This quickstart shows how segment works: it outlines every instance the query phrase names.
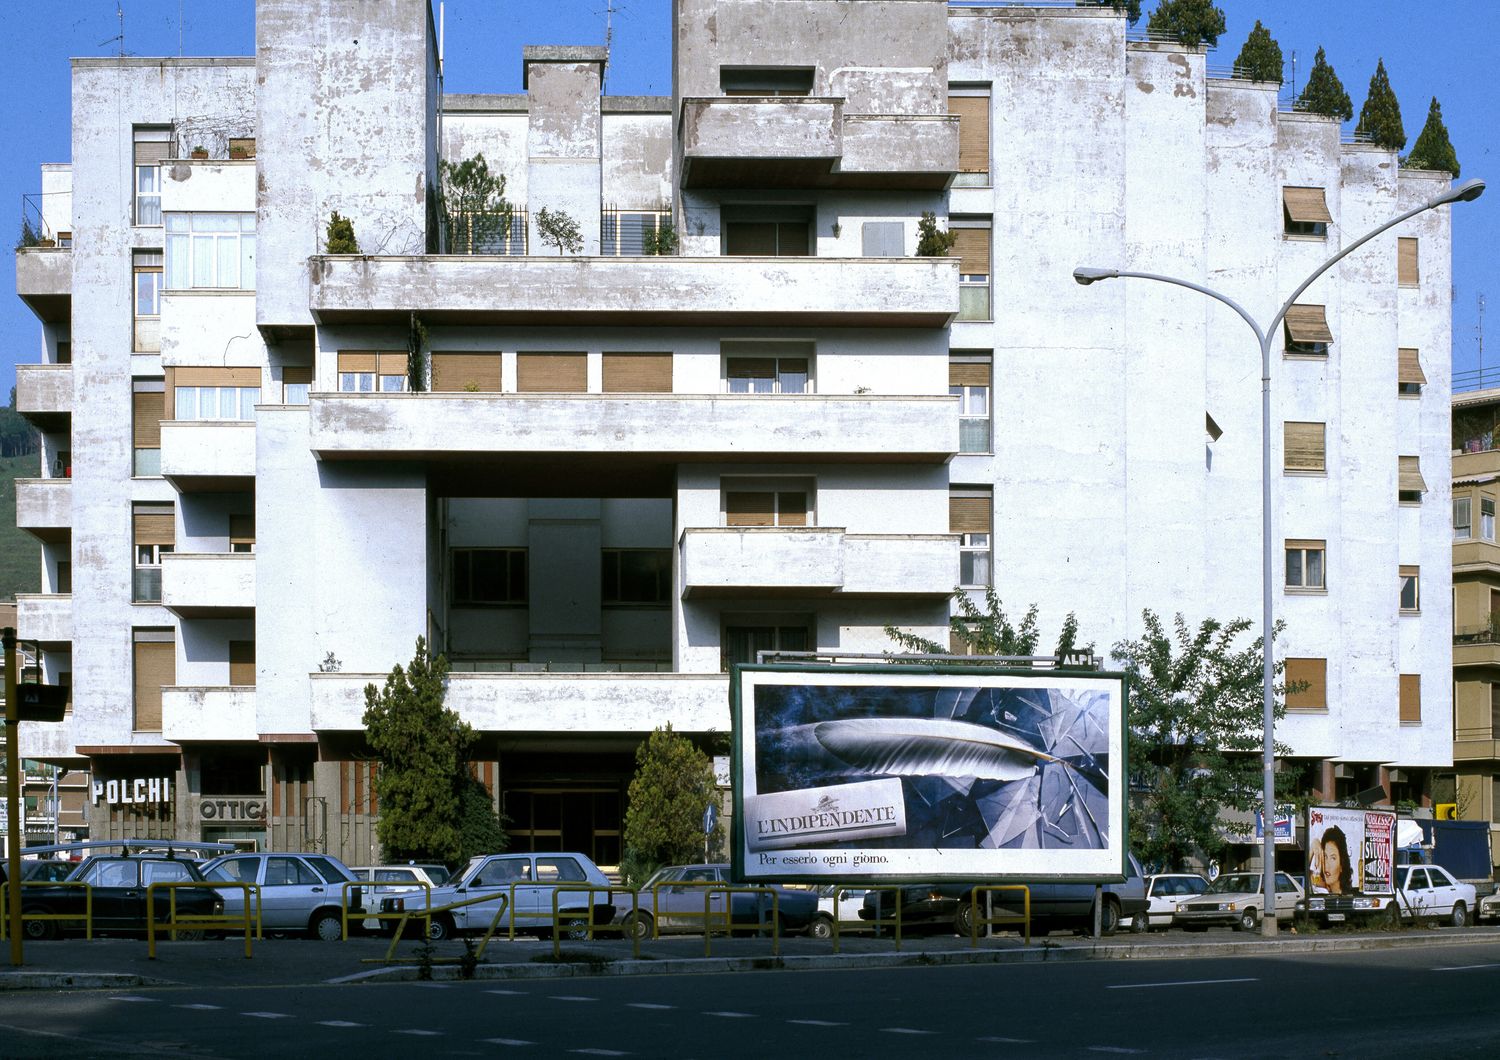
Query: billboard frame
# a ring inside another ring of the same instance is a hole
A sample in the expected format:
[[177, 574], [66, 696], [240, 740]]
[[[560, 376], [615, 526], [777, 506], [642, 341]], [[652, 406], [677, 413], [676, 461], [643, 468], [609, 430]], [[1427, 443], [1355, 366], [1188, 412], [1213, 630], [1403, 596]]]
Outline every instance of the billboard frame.
[[[1129, 740], [1128, 712], [1131, 678], [1127, 672], [1062, 666], [1042, 668], [895, 661], [871, 665], [850, 665], [807, 663], [736, 663], [731, 666], [729, 688], [731, 723], [731, 792], [733, 812], [730, 842], [731, 877], [737, 881], [802, 884], [835, 880], [840, 883], [901, 884], [949, 881], [980, 882], [1117, 883], [1128, 878], [1130, 857]], [[1106, 681], [1117, 684], [1118, 705], [1110, 725], [1119, 731], [1119, 764], [1108, 769], [1119, 778], [1120, 799], [1119, 866], [1109, 873], [1045, 872], [978, 873], [974, 872], [869, 873], [853, 870], [832, 875], [765, 872], [747, 873], [746, 860], [744, 758], [746, 740], [754, 740], [754, 731], [744, 728], [747, 719], [743, 675], [749, 673], [819, 674], [861, 676], [908, 676], [1045, 679], [1049, 677]]]

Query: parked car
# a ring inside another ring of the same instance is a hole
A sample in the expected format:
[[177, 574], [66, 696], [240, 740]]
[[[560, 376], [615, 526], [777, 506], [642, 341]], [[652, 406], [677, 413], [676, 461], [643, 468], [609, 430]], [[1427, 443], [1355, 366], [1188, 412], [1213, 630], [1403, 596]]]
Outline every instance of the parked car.
[[[346, 882], [357, 882], [357, 877], [339, 859], [323, 854], [282, 852], [234, 853], [206, 862], [202, 874], [211, 881], [238, 882], [259, 885], [261, 928], [271, 933], [303, 933], [324, 941], [339, 941], [343, 936], [342, 913]], [[244, 907], [245, 894], [240, 888], [222, 888], [225, 910], [237, 916]], [[348, 888], [348, 900], [351, 916], [363, 913], [361, 888]]]
[[[54, 939], [60, 935], [84, 933], [90, 898], [94, 933], [146, 932], [148, 885], [158, 882], [203, 882], [204, 876], [191, 861], [156, 855], [98, 855], [76, 863], [66, 882], [89, 884], [90, 891], [82, 887], [22, 884], [22, 915], [76, 915], [76, 920], [23, 920], [23, 933], [30, 940]], [[214, 888], [174, 888], [177, 919], [221, 915], [225, 905]], [[167, 888], [154, 891], [153, 914], [159, 924], [169, 920], [173, 899]], [[200, 939], [205, 934], [203, 929], [178, 930], [177, 939]]]
[[[859, 887], [848, 887], [832, 884], [824, 884], [813, 887], [813, 891], [818, 897], [818, 907], [821, 914], [826, 916], [831, 922], [837, 920], [840, 931], [848, 931], [852, 929], [865, 929], [869, 927], [859, 915], [867, 889]], [[838, 896], [837, 909], [835, 909], [835, 892]]]
[[1471, 912], [1476, 909], [1476, 889], [1474, 885], [1456, 880], [1446, 869], [1436, 865], [1408, 865], [1396, 869], [1396, 904], [1402, 919], [1428, 923], [1446, 921], [1456, 927], [1468, 926]]
[[[423, 890], [442, 886], [451, 875], [443, 865], [410, 863], [399, 865], [355, 866], [350, 869], [353, 874], [368, 885], [362, 888], [365, 909], [378, 912], [380, 899], [391, 894]], [[379, 930], [379, 919], [366, 919], [362, 924], [367, 931]]]
[[1185, 873], [1163, 873], [1144, 877], [1145, 891], [1148, 907], [1146, 911], [1135, 914], [1130, 922], [1132, 931], [1142, 933], [1152, 928], [1165, 928], [1171, 925], [1176, 914], [1178, 906], [1184, 901], [1204, 893], [1208, 886], [1208, 880], [1201, 875]]
[[[639, 909], [634, 911], [630, 895], [615, 895], [614, 908], [636, 938], [648, 938], [653, 933], [702, 933], [704, 929], [705, 883], [719, 883], [732, 886], [729, 864], [695, 864], [659, 868], [639, 889]], [[829, 938], [832, 934], [832, 916], [819, 913], [819, 898], [814, 892], [771, 884], [777, 895], [774, 904], [782, 934], [806, 933], [815, 938]], [[752, 927], [768, 923], [774, 911], [770, 895], [746, 893], [728, 893], [731, 926]], [[726, 891], [708, 890], [705, 905], [711, 916], [722, 923]]]
[[1496, 919], [1500, 919], [1500, 893], [1493, 893], [1480, 899], [1477, 911], [1477, 919], [1481, 921]]
[[[1055, 929], [1092, 931], [1096, 888], [1094, 884], [1041, 881], [1028, 883], [1032, 932], [1042, 936]], [[962, 937], [973, 934], [972, 912], [973, 882], [907, 885], [899, 888], [902, 924], [947, 923]], [[1112, 935], [1123, 922], [1148, 909], [1140, 865], [1133, 855], [1128, 856], [1125, 881], [1102, 886], [1103, 903], [1099, 910], [1101, 934]], [[860, 915], [863, 920], [890, 920], [895, 915], [893, 891], [872, 890], [865, 895]], [[1016, 892], [991, 892], [993, 913], [1022, 914], [1024, 907]]]
[[[484, 895], [487, 900], [431, 916], [428, 937], [438, 941], [459, 934], [485, 932], [494, 920], [501, 898], [509, 900], [514, 893], [514, 907], [506, 909], [497, 926], [507, 930], [514, 914], [517, 932], [551, 937], [552, 928], [553, 894], [560, 887], [590, 885], [608, 889], [611, 882], [588, 856], [574, 852], [535, 852], [477, 856], [472, 859], [457, 878], [425, 895], [419, 891], [381, 897], [377, 906], [382, 913], [440, 907]], [[558, 896], [558, 913], [565, 918], [562, 925], [567, 938], [579, 938], [587, 934], [589, 905], [593, 906], [594, 925], [610, 924], [616, 912], [608, 893], [564, 892]], [[389, 934], [397, 930], [398, 921], [384, 920], [381, 929]]]
[[[1263, 877], [1260, 873], [1236, 872], [1223, 874], [1209, 884], [1202, 896], [1184, 900], [1178, 907], [1173, 924], [1191, 930], [1202, 930], [1215, 925], [1231, 926], [1236, 930], [1256, 930], [1263, 913]], [[1292, 921], [1303, 898], [1303, 889], [1300, 883], [1286, 872], [1276, 872], [1275, 914], [1278, 921]]]

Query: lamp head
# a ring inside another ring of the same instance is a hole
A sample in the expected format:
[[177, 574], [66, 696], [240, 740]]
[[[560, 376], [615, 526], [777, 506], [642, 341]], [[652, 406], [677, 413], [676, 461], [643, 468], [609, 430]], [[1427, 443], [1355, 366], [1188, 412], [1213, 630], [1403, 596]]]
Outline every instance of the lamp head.
[[1073, 277], [1078, 284], [1086, 286], [1101, 280], [1118, 277], [1118, 270], [1110, 269], [1086, 267], [1077, 267], [1073, 272]]
[[1457, 202], [1471, 202], [1483, 195], [1486, 185], [1482, 179], [1470, 179], [1453, 186], [1435, 201], [1434, 205], [1440, 205]]

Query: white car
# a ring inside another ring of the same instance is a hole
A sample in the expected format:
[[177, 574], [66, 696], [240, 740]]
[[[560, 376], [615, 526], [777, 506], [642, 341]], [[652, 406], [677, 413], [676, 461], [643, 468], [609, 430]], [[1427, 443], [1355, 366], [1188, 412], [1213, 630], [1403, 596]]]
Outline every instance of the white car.
[[[370, 884], [362, 890], [365, 896], [364, 907], [370, 911], [378, 911], [381, 898], [391, 894], [435, 888], [445, 883], [451, 874], [441, 865], [411, 863], [399, 865], [355, 866], [350, 869], [357, 878]], [[381, 922], [376, 919], [366, 919], [362, 924], [367, 931], [377, 931]]]
[[[1236, 930], [1250, 931], [1257, 929], [1263, 910], [1262, 875], [1255, 872], [1237, 872], [1220, 875], [1202, 895], [1184, 900], [1178, 907], [1173, 923], [1189, 930], [1203, 930], [1212, 925], [1232, 926]], [[1283, 870], [1276, 873], [1276, 916], [1278, 921], [1291, 921], [1303, 899], [1302, 885]]]
[[[826, 883], [813, 888], [819, 899], [818, 904], [819, 912], [831, 926], [837, 916], [840, 933], [854, 929], [865, 930], [870, 927], [859, 915], [866, 892], [866, 888], [850, 888]], [[837, 892], [837, 911], [835, 911], [835, 892]]]
[[1176, 914], [1177, 908], [1183, 901], [1204, 894], [1209, 882], [1201, 875], [1184, 873], [1167, 873], [1145, 876], [1146, 896], [1148, 903], [1147, 911], [1135, 914], [1132, 918], [1130, 926], [1133, 932], [1142, 933], [1152, 928], [1165, 928], [1171, 925]]
[[1482, 920], [1500, 919], [1500, 891], [1486, 896], [1479, 901], [1477, 912], [1477, 920]]
[[1456, 880], [1448, 871], [1437, 865], [1411, 865], [1397, 868], [1397, 906], [1403, 918], [1421, 923], [1434, 923], [1446, 921], [1457, 927], [1466, 927], [1476, 906], [1476, 890], [1473, 885]]

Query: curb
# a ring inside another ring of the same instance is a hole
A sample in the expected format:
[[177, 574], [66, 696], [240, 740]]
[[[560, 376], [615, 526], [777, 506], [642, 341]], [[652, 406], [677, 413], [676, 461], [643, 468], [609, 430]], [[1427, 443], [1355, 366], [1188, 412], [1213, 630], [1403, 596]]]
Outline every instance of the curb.
[[87, 989], [115, 989], [131, 987], [162, 987], [181, 985], [174, 981], [126, 973], [99, 973], [91, 972], [69, 973], [41, 972], [9, 972], [0, 974], [0, 991]]

